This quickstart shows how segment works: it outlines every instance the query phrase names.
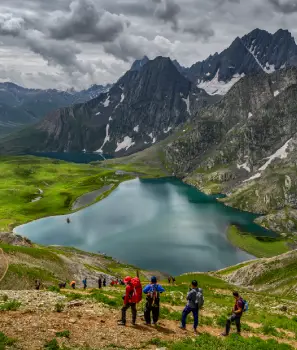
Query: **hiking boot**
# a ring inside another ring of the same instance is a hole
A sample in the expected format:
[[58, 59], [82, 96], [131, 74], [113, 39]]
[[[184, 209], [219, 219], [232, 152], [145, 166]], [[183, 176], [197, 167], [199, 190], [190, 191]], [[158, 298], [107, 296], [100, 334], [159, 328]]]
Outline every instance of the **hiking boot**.
[[118, 321], [118, 325], [121, 326], [125, 326], [126, 324], [126, 323], [122, 321]]
[[225, 333], [224, 333], [222, 333], [219, 335], [225, 337], [229, 335]]
[[145, 322], [144, 325], [150, 326], [152, 324]]
[[181, 325], [178, 327], [183, 330], [186, 330], [186, 327], [184, 327]]

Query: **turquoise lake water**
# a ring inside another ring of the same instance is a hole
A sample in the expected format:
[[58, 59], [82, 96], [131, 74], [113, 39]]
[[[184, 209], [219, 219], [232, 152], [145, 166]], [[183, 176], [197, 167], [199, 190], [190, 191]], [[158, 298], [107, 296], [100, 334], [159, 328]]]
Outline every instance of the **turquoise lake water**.
[[[252, 256], [232, 246], [226, 237], [226, 230], [231, 223], [239, 225], [245, 230], [258, 236], [262, 235], [274, 235], [253, 223], [255, 215], [243, 212], [224, 206], [213, 198], [202, 193], [176, 179], [167, 179], [145, 180], [136, 179], [123, 183], [104, 200], [71, 215], [44, 218], [16, 228], [15, 232], [26, 236], [40, 244], [73, 246], [83, 250], [95, 252], [103, 252], [120, 260], [146, 269], [163, 271], [175, 275], [191, 271], [206, 271], [215, 270], [251, 259]], [[70, 225], [65, 221], [68, 216], [71, 220]]]

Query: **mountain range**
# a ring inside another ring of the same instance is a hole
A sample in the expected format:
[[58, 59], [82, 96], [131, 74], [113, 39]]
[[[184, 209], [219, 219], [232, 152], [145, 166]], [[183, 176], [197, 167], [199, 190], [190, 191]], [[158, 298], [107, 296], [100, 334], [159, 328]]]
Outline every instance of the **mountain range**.
[[[172, 174], [205, 192], [213, 194], [223, 193], [227, 196], [223, 200], [227, 205], [263, 215], [256, 220], [262, 225], [280, 232], [297, 232], [297, 182], [296, 177], [297, 165], [297, 77], [296, 44], [289, 31], [279, 30], [273, 35], [257, 29], [242, 38], [236, 38], [229, 48], [188, 69], [162, 56], [150, 61], [147, 57], [134, 63], [129, 71], [122, 76], [108, 91], [89, 101], [53, 111], [35, 125], [2, 139], [0, 145], [0, 153], [15, 153], [45, 151], [81, 151], [105, 153], [115, 157], [127, 155], [140, 151], [135, 157], [131, 155], [128, 161], [145, 161], [156, 160]], [[220, 85], [222, 94], [200, 88], [203, 84], [214, 87]]]
[[102, 92], [106, 92], [110, 87], [110, 85], [105, 86], [95, 85], [86, 90], [78, 91], [71, 90], [67, 91], [61, 91], [53, 89], [46, 90], [36, 89], [28, 89], [9, 82], [0, 83], [0, 136], [11, 133], [19, 128], [23, 128], [24, 126], [38, 122], [41, 118], [46, 116], [50, 111], [77, 103], [82, 103], [99, 96]]
[[[80, 92], [63, 92], [55, 90], [27, 90], [8, 83], [0, 85], [0, 111], [2, 110], [1, 124], [8, 132], [11, 127], [38, 122], [34, 126], [4, 140], [2, 148], [5, 151], [74, 151], [103, 152], [115, 156], [129, 154], [143, 149], [165, 138], [175, 129], [187, 121], [196, 118], [196, 114], [203, 108], [219, 101], [230, 88], [243, 77], [258, 74], [269, 75], [276, 71], [297, 65], [297, 46], [289, 31], [280, 30], [273, 34], [257, 29], [241, 38], [237, 37], [229, 47], [219, 54], [215, 54], [204, 61], [195, 64], [189, 68], [182, 67], [178, 62], [162, 56], [150, 61], [146, 55], [143, 59], [135, 61], [130, 70], [126, 73], [111, 87], [94, 86], [90, 89]], [[39, 121], [46, 114], [45, 118]]]

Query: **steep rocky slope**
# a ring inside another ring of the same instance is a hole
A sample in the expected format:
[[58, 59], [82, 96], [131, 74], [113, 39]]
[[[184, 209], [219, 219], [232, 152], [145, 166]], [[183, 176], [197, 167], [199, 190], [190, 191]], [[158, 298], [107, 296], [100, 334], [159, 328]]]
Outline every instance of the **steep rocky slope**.
[[297, 251], [295, 250], [282, 255], [267, 259], [259, 259], [246, 264], [244, 266], [240, 265], [237, 267], [228, 268], [215, 273], [230, 283], [251, 288], [252, 290], [267, 291], [273, 294], [280, 294], [284, 296], [296, 295], [297, 289], [296, 273], [297, 261]]
[[199, 89], [180, 74], [170, 59], [159, 57], [138, 69], [128, 71], [108, 92], [84, 104], [75, 105], [71, 107], [58, 110], [50, 114], [41, 122], [31, 129], [26, 130], [3, 141], [1, 151], [84, 151], [95, 151], [119, 156], [125, 153], [132, 153], [147, 147], [166, 137], [169, 132], [177, 126], [189, 119], [199, 110], [209, 104], [215, 102], [219, 98], [210, 96], [203, 90]]

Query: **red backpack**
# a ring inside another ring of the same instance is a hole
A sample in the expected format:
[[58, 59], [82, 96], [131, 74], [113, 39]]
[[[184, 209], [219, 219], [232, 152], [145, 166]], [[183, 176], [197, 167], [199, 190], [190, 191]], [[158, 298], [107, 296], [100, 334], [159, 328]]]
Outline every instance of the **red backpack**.
[[140, 281], [138, 277], [134, 277], [136, 278], [132, 278], [131, 283], [133, 285], [134, 289], [134, 293], [133, 298], [137, 304], [138, 303], [141, 302], [142, 298], [142, 286]]

